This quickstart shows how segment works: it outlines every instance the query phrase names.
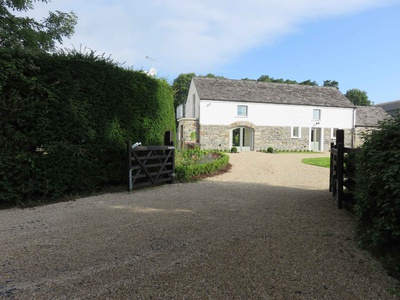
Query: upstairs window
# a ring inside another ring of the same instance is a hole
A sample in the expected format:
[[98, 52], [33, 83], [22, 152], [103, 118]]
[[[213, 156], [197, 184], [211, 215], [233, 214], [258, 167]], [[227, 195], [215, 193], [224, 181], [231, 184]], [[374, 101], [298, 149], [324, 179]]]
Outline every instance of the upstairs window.
[[242, 105], [238, 105], [237, 108], [237, 116], [246, 117], [248, 116], [248, 106]]
[[321, 118], [321, 110], [319, 109], [314, 109], [313, 112], [313, 120], [320, 120]]

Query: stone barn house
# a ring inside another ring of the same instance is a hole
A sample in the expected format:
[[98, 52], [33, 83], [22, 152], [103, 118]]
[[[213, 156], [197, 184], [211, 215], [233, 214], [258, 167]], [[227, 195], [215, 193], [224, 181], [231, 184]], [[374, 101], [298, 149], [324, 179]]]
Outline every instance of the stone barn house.
[[194, 77], [191, 82], [186, 103], [177, 107], [177, 118], [178, 126], [177, 130], [178, 148], [190, 143], [199, 143], [202, 149], [209, 149], [228, 150], [235, 146], [239, 151], [252, 151], [263, 150], [269, 147], [278, 150], [300, 150], [329, 151], [330, 143], [335, 141], [336, 129], [345, 129], [346, 147], [353, 147], [355, 143], [354, 133], [356, 121], [356, 108], [337, 88], [312, 86], [293, 84], [268, 83], [248, 80], [234, 80], [199, 77]]

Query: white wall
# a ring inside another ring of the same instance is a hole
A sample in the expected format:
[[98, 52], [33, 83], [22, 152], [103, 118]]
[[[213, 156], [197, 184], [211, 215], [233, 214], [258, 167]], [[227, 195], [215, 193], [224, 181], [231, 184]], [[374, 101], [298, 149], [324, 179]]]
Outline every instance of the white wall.
[[[199, 112], [199, 97], [196, 89], [193, 83], [193, 81], [191, 81], [191, 82], [187, 98], [185, 106], [185, 117], [188, 118], [199, 118], [200, 113]], [[195, 112], [195, 116], [193, 113], [193, 102], [195, 99], [195, 107], [196, 105]]]
[[[307, 106], [294, 105], [272, 104], [252, 103], [244, 102], [214, 101], [200, 100], [200, 124], [205, 125], [229, 125], [238, 121], [247, 121], [252, 123], [257, 126], [290, 126], [332, 128], [339, 128], [346, 129], [353, 128], [353, 108], [337, 108], [329, 107]], [[248, 117], [241, 117], [237, 116], [237, 105], [248, 105]], [[321, 109], [321, 118], [319, 121], [313, 120], [313, 109]], [[316, 125], [317, 121], [320, 124]]]

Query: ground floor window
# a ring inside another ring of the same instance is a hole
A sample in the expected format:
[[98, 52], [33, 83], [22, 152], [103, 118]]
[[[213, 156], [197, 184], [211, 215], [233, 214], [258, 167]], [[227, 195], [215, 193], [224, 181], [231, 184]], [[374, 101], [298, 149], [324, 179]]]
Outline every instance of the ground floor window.
[[331, 138], [334, 139], [336, 139], [336, 133], [338, 128], [332, 128], [331, 134]]
[[302, 137], [300, 135], [300, 127], [298, 126], [293, 126], [291, 132], [291, 137], [294, 138], [298, 138]]

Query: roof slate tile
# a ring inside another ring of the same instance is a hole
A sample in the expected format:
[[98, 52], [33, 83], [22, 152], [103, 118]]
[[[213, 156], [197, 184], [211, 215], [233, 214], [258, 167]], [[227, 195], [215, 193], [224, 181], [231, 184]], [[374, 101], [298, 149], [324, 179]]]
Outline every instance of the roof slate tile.
[[279, 104], [319, 106], [336, 107], [354, 108], [353, 103], [348, 100], [339, 90], [333, 87], [322, 87], [294, 84], [270, 83], [248, 80], [239, 80], [221, 79], [202, 77], [194, 77], [193, 80], [200, 98], [202, 100], [234, 101]]

